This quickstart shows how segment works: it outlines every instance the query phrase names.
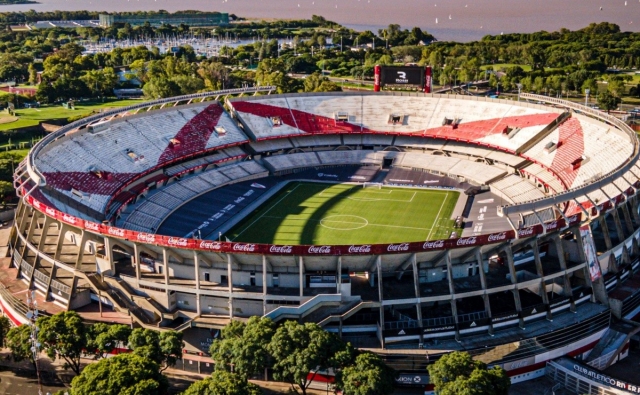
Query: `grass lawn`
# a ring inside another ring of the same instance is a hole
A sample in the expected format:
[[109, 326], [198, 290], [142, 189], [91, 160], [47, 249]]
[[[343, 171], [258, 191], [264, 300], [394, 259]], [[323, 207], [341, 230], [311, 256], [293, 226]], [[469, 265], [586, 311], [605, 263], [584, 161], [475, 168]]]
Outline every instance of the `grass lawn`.
[[226, 237], [234, 241], [281, 244], [318, 244], [329, 245], [391, 243], [448, 238], [455, 222], [450, 218], [459, 196], [458, 192], [450, 191], [378, 187], [364, 188], [360, 185], [296, 182], [289, 184], [227, 233]]
[[61, 104], [56, 105], [44, 106], [40, 108], [20, 109], [16, 110], [16, 114], [19, 119], [13, 122], [0, 124], [0, 131], [15, 129], [37, 125], [41, 122], [54, 119], [60, 119], [79, 116], [87, 116], [96, 111], [109, 108], [121, 107], [140, 103], [142, 100], [109, 100], [104, 103], [100, 102], [96, 102], [76, 103], [75, 110], [68, 110], [63, 108]]

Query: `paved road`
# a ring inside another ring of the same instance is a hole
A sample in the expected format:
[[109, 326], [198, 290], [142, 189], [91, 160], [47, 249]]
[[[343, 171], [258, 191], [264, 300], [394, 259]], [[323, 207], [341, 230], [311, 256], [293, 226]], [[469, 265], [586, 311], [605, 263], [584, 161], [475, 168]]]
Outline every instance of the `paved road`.
[[[38, 382], [36, 377], [31, 372], [4, 370], [0, 370], [0, 393], [6, 395], [25, 395], [38, 394]], [[48, 377], [45, 377], [43, 384], [43, 395], [48, 393], [53, 394], [61, 390], [65, 389], [65, 387], [59, 380], [52, 380]]]

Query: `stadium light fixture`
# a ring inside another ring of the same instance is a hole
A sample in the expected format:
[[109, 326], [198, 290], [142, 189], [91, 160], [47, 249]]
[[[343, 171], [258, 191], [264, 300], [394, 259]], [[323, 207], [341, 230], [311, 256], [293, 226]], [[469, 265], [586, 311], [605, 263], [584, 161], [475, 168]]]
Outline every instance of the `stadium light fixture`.
[[585, 106], [589, 107], [588, 106], [588, 102], [590, 91], [589, 87], [588, 89], [587, 87], [585, 90]]

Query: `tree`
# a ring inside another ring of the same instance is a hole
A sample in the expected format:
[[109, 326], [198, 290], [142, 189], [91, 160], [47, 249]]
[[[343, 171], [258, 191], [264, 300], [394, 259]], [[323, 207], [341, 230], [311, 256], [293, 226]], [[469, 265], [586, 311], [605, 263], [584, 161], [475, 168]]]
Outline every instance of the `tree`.
[[160, 373], [158, 363], [135, 354], [130, 353], [103, 359], [96, 363], [89, 365], [77, 376], [71, 381], [71, 395], [163, 395], [167, 393], [168, 387], [168, 382], [165, 376]]
[[288, 321], [277, 329], [267, 348], [274, 359], [273, 372], [276, 379], [291, 384], [292, 389], [297, 392], [294, 386], [298, 385], [303, 395], [319, 370], [337, 367], [339, 363], [336, 359], [336, 355], [345, 348], [345, 344], [335, 335], [324, 330], [316, 324], [312, 323], [299, 324], [293, 321]]
[[174, 331], [166, 331], [160, 332], [149, 329], [136, 328], [131, 333], [128, 340], [129, 346], [135, 353], [144, 357], [158, 362], [162, 367], [161, 372], [170, 367], [175, 365], [178, 359], [181, 359], [184, 342], [182, 341], [183, 333]]
[[392, 394], [394, 391], [394, 370], [386, 366], [379, 356], [368, 352], [364, 352], [356, 357], [355, 363], [342, 369], [339, 375], [338, 385], [346, 394], [361, 395], [379, 395]]
[[510, 380], [503, 368], [497, 366], [490, 369], [482, 362], [478, 361], [474, 361], [468, 353], [456, 351], [443, 356], [435, 363], [428, 366], [429, 373], [431, 382], [434, 386], [435, 392], [441, 395], [507, 395], [510, 385]]
[[212, 376], [196, 382], [191, 385], [182, 395], [256, 395], [261, 394], [261, 390], [255, 385], [249, 382], [243, 377], [237, 374], [219, 370], [213, 372]]
[[221, 338], [213, 342], [210, 348], [210, 353], [215, 361], [217, 370], [230, 370], [230, 366], [233, 365], [233, 371], [238, 374], [246, 378], [254, 376], [261, 373], [266, 366], [269, 355], [267, 347], [275, 331], [273, 322], [267, 318], [251, 317], [246, 324], [238, 321], [233, 321], [223, 329]]
[[11, 328], [7, 333], [6, 340], [6, 346], [10, 349], [13, 360], [17, 362], [28, 360], [33, 364], [34, 369], [36, 368], [35, 364], [34, 355], [31, 349], [32, 345], [31, 338], [31, 326], [27, 325], [22, 325], [20, 326]]
[[87, 348], [88, 352], [94, 353], [99, 358], [104, 358], [115, 349], [124, 347], [127, 343], [132, 331], [129, 325], [97, 323], [89, 327], [88, 334]]
[[29, 82], [31, 85], [35, 85], [37, 82], [37, 71], [33, 63], [30, 63], [28, 67], [29, 81]]
[[602, 110], [606, 110], [608, 114], [612, 110], [617, 108], [621, 101], [619, 97], [614, 96], [611, 92], [607, 91], [603, 91], [598, 94], [597, 99], [598, 105]]
[[8, 333], [11, 328], [11, 321], [5, 316], [1, 316], [0, 319], [0, 345], [3, 345], [7, 337]]
[[80, 374], [80, 358], [87, 345], [87, 337], [86, 328], [82, 321], [81, 317], [74, 311], [65, 311], [49, 317], [39, 317], [36, 324], [39, 330], [38, 335], [38, 340], [42, 345], [43, 350], [51, 360], [58, 358], [65, 360], [65, 367], [71, 368], [76, 374]]

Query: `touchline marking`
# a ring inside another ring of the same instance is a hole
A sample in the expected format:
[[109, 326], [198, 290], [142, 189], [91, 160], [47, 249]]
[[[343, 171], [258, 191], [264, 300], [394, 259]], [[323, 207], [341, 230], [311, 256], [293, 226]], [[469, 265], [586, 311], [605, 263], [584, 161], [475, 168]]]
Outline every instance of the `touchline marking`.
[[236, 240], [240, 235], [250, 228], [258, 221], [262, 218], [270, 211], [277, 206], [280, 202], [286, 198], [298, 188], [301, 184], [297, 184], [293, 189], [286, 194], [274, 204], [260, 216], [257, 218], [255, 220], [239, 233], [236, 236], [232, 241]]
[[[443, 199], [443, 201], [437, 214], [435, 222], [437, 223], [438, 222], [440, 217], [440, 213], [444, 205], [448, 198], [448, 191], [445, 195], [445, 199]], [[432, 228], [429, 233], [426, 240], [430, 240], [430, 238], [433, 228]]]

